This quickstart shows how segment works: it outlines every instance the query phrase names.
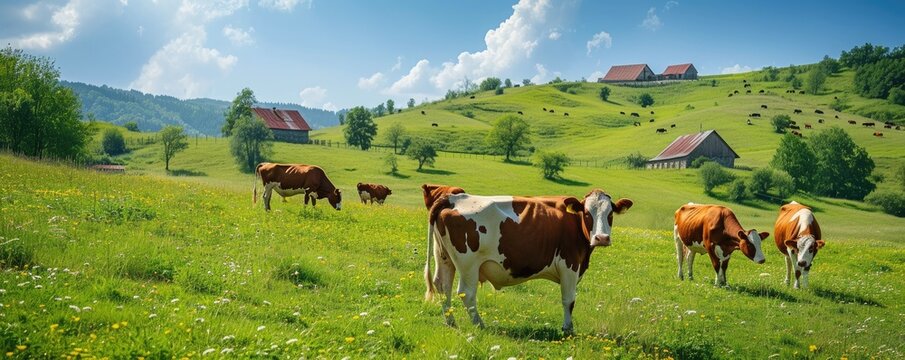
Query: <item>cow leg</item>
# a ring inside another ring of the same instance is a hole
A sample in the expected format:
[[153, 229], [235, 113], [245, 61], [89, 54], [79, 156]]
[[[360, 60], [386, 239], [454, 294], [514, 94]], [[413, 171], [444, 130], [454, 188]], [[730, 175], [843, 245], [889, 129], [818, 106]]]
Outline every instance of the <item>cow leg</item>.
[[793, 261], [793, 262], [795, 273], [794, 289], [799, 289], [801, 284], [800, 281], [803, 269], [798, 266], [797, 262]]
[[446, 319], [447, 325], [454, 327], [456, 326], [455, 320], [452, 314], [451, 306], [453, 281], [456, 269], [447, 254], [445, 249], [437, 243], [434, 248], [435, 272], [433, 278], [433, 282], [437, 290], [443, 292], [446, 296], [443, 306], [443, 313]]
[[307, 205], [309, 204], [309, 198], [310, 194], [307, 190], [304, 194], [304, 204]]
[[566, 270], [561, 272], [560, 284], [561, 288], [561, 295], [564, 317], [563, 327], [562, 328], [564, 335], [568, 336], [574, 334], [572, 318], [572, 314], [576, 298], [578, 278], [578, 274], [570, 269], [564, 269]]
[[786, 286], [790, 285], [790, 281], [792, 270], [795, 265], [793, 265], [793, 260], [791, 255], [792, 255], [791, 251], [787, 251], [790, 253], [785, 256], [786, 270], [786, 274], [784, 282]]
[[730, 258], [727, 257], [721, 261], [720, 273], [721, 281], [721, 285], [726, 287], [727, 283], [727, 270]]
[[714, 285], [718, 286], [722, 285], [721, 282], [722, 277], [721, 274], [721, 262], [719, 258], [718, 259], [711, 248], [708, 253], [712, 263], [713, 268], [715, 272], [715, 278]]
[[286, 197], [281, 195], [282, 201], [283, 203], [287, 203], [288, 202], [286, 198]]
[[803, 288], [808, 288], [809, 286], [808, 280], [809, 270], [805, 269], [801, 269], [801, 276], [800, 287]]
[[262, 195], [264, 204], [265, 210], [269, 211], [271, 209], [270, 206], [270, 202], [272, 195], [273, 190], [273, 186], [271, 185], [265, 185], [265, 187]]
[[461, 269], [459, 283], [458, 292], [457, 292], [462, 299], [474, 325], [484, 328], [484, 324], [477, 310], [477, 300], [476, 300], [479, 277], [479, 271], [478, 267], [473, 269]]
[[695, 252], [690, 250], [691, 249], [687, 249], [687, 253], [685, 261], [687, 266], [688, 278], [689, 280], [693, 280], [693, 267], [694, 261], [696, 254]]
[[684, 280], [683, 261], [684, 256], [685, 246], [679, 236], [677, 230], [678, 226], [676, 224], [674, 227], [674, 237], [676, 253], [677, 265], [678, 268], [677, 275], [680, 280]]

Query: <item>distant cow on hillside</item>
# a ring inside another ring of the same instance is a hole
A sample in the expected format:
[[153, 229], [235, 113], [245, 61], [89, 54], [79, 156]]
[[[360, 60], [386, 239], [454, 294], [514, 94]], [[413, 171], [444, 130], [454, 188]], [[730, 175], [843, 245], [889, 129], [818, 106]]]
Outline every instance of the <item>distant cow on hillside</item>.
[[649, 122], [651, 123], [655, 122], [655, 119], [650, 119]]
[[469, 99], [475, 99], [475, 96], [473, 95], [469, 97], [471, 98]]
[[547, 110], [547, 108], [543, 107], [542, 109], [545, 113]]
[[676, 124], [672, 124], [671, 123], [670, 128], [676, 128]]
[[805, 94], [805, 91], [802, 90], [797, 93], [801, 94]]
[[656, 113], [652, 110], [651, 112], [650, 110], [650, 114], [652, 115]]
[[800, 127], [796, 125], [790, 125], [789, 128], [792, 129], [796, 130], [800, 130]]
[[753, 113], [749, 114], [749, 117], [753, 117], [757, 118], [761, 117], [761, 114], [759, 113]]
[[818, 119], [818, 123], [824, 123], [824, 119]]
[[790, 121], [790, 123], [789, 121], [790, 125], [797, 125], [797, 122], [795, 121]]
[[567, 117], [570, 115], [568, 114], [570, 113], [566, 112], [565, 111], [564, 116], [568, 116]]
[[752, 85], [747, 83], [743, 86], [746, 88], [750, 87]]
[[658, 128], [657, 130], [656, 128], [656, 132], [659, 134], [662, 133], [666, 133], [667, 131], [667, 129], [663, 128]]
[[751, 94], [751, 90], [749, 89], [750, 90], [746, 90], [746, 94]]
[[874, 127], [875, 125], [875, 123], [873, 122], [866, 122], [862, 123], [863, 126], [868, 127]]
[[519, 116], [520, 115], [524, 115], [525, 114], [521, 111], [518, 111]]
[[636, 122], [633, 123], [634, 126], [641, 126], [641, 123], [636, 121]]
[[820, 109], [816, 109], [815, 112], [817, 114], [823, 114], [825, 113], [821, 110]]
[[839, 116], [838, 115], [834, 115], [836, 119], [839, 119]]
[[361, 201], [364, 204], [370, 202], [372, 205], [375, 201], [379, 204], [383, 204], [387, 196], [391, 195], [392, 191], [386, 186], [378, 184], [358, 183], [357, 186]]
[[812, 125], [807, 123], [805, 123], [805, 129], [812, 129]]
[[759, 106], [761, 107], [759, 108], [764, 109], [768, 109], [768, 106], [764, 104], [763, 104]]
[[555, 112], [554, 109], [550, 109], [549, 112], [550, 113], [554, 113]]
[[873, 136], [880, 137], [884, 136], [883, 135], [883, 133], [881, 132], [875, 132], [874, 131]]
[[620, 115], [625, 115], [625, 112], [624, 111], [620, 111]]
[[733, 95], [734, 94], [730, 93], [729, 92], [728, 97], [732, 97]]
[[794, 109], [794, 114], [801, 114], [802, 112], [802, 110], [798, 109]]
[[634, 112], [630, 114], [631, 116], [636, 117], [640, 117], [639, 113]]
[[746, 122], [747, 125], [753, 125], [751, 120], [749, 118]]
[[848, 120], [848, 123], [853, 125], [857, 124], [856, 121], [852, 120]]
[[762, 89], [757, 93], [762, 94], [763, 94], [766, 92]]
[[432, 123], [431, 126], [434, 127], [438, 127], [438, 124], [436, 123]]
[[796, 131], [795, 132], [793, 129], [792, 134], [799, 137], [803, 137], [803, 136], [800, 132]]
[[888, 125], [884, 125], [884, 128], [888, 129], [892, 129], [892, 127], [894, 126], [890, 125], [886, 124]]
[[738, 90], [734, 90], [733, 94], [734, 93], [735, 94], [739, 94], [739, 91]]
[[421, 112], [422, 115], [426, 115], [426, 113], [423, 109]]

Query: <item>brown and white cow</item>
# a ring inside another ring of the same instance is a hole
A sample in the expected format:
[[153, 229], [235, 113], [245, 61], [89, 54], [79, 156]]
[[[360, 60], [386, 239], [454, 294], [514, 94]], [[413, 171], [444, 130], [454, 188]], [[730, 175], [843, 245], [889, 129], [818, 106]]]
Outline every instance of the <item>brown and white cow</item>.
[[466, 191], [460, 187], [434, 184], [423, 184], [422, 187], [424, 201], [427, 210], [430, 210], [436, 201], [445, 195], [449, 195], [463, 193]]
[[733, 212], [728, 208], [717, 205], [702, 205], [690, 203], [679, 208], [675, 214], [674, 236], [679, 279], [683, 279], [683, 260], [688, 263], [688, 279], [693, 280], [693, 266], [695, 255], [707, 253], [711, 260], [713, 268], [716, 274], [715, 285], [726, 285], [726, 272], [731, 255], [736, 249], [741, 250], [743, 254], [753, 261], [760, 264], [765, 262], [765, 257], [762, 251], [762, 240], [768, 237], [770, 233], [764, 232], [759, 233], [755, 230], [744, 230]]
[[391, 195], [392, 191], [386, 186], [378, 184], [358, 183], [357, 188], [361, 200], [363, 204], [367, 203], [369, 200], [372, 205], [375, 201], [380, 204], [383, 204], [387, 196]]
[[632, 206], [632, 200], [622, 199], [614, 202], [603, 190], [593, 190], [582, 200], [572, 197], [546, 197], [478, 196], [465, 193], [446, 196], [435, 202], [431, 210], [428, 243], [428, 255], [434, 245], [443, 248], [449, 256], [453, 267], [439, 272], [441, 276], [436, 283], [427, 281], [428, 299], [433, 292], [442, 291], [447, 295], [443, 307], [447, 323], [454, 326], [455, 322], [450, 310], [452, 294], [452, 276], [459, 271], [458, 295], [462, 298], [473, 323], [484, 327], [476, 306], [476, 296], [478, 283], [488, 281], [497, 289], [535, 279], [545, 279], [560, 283], [564, 316], [563, 331], [568, 334], [573, 330], [572, 315], [578, 283], [588, 267], [591, 253], [596, 246], [610, 246], [613, 213], [622, 213]]
[[[333, 185], [326, 175], [323, 169], [315, 165], [289, 164], [262, 163], [256, 166], [256, 178], [260, 177], [264, 186], [263, 196], [265, 209], [269, 211], [272, 191], [275, 191], [284, 198], [304, 193], [306, 206], [310, 198], [312, 206], [316, 206], [316, 199], [327, 198], [329, 203], [337, 210], [341, 210], [341, 191]], [[254, 182], [253, 203], [257, 201], [257, 181]]]
[[785, 279], [785, 283], [789, 285], [793, 266], [795, 271], [795, 277], [794, 288], [808, 287], [808, 274], [818, 250], [825, 245], [820, 228], [810, 208], [794, 201], [781, 207], [774, 227], [774, 237], [777, 248], [785, 257], [787, 270]]

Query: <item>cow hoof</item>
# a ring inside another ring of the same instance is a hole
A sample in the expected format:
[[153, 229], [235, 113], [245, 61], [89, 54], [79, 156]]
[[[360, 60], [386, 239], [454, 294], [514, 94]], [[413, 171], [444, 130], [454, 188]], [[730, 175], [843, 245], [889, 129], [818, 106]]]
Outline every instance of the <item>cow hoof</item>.
[[564, 337], [570, 337], [575, 335], [574, 330], [573, 328], [564, 328], [566, 327], [562, 328], [562, 329]]

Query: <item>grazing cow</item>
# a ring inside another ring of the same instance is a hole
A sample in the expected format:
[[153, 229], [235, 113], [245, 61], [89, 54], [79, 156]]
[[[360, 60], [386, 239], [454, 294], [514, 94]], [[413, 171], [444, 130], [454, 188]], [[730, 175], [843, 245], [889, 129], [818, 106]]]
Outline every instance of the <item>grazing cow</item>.
[[794, 201], [781, 207], [774, 227], [774, 239], [779, 252], [785, 256], [786, 270], [785, 284], [790, 285], [791, 272], [794, 267], [795, 273], [794, 288], [807, 288], [809, 271], [813, 264], [813, 260], [817, 253], [826, 244], [822, 238], [820, 227], [815, 218], [810, 208]]
[[423, 109], [421, 112], [422, 115], [426, 115], [425, 111]]
[[802, 90], [797, 93], [801, 94], [805, 94], [805, 91]]
[[786, 90], [786, 93], [794, 93], [794, 90]]
[[473, 95], [469, 97], [471, 98], [469, 99], [475, 99], [475, 96]]
[[748, 125], [753, 125], [751, 120], [749, 118], [746, 123]]
[[762, 94], [763, 94], [766, 92], [762, 89], [757, 93]]
[[743, 79], [743, 83], [747, 83], [747, 80]]
[[550, 109], [549, 112], [550, 113], [554, 113], [555, 112], [554, 109]]
[[523, 111], [518, 111], [519, 116], [520, 115], [524, 115]]
[[759, 106], [761, 107], [759, 108], [764, 109], [768, 109], [768, 105], [763, 104]]
[[631, 116], [636, 117], [640, 117], [639, 113], [634, 112], [630, 114]]
[[589, 259], [595, 247], [610, 245], [613, 213], [621, 214], [633, 205], [632, 200], [622, 199], [615, 201], [606, 193], [598, 189], [591, 192], [582, 200], [572, 197], [548, 197], [476, 196], [465, 193], [446, 196], [436, 201], [431, 209], [428, 242], [428, 258], [426, 264], [428, 270], [433, 246], [441, 247], [449, 256], [453, 267], [442, 271], [438, 282], [427, 282], [426, 299], [431, 299], [433, 294], [439, 291], [446, 294], [443, 309], [447, 324], [453, 326], [455, 322], [450, 310], [452, 295], [452, 276], [459, 271], [458, 296], [462, 298], [473, 324], [483, 327], [483, 322], [478, 312], [476, 295], [479, 282], [489, 281], [495, 289], [519, 284], [532, 279], [547, 279], [560, 284], [564, 315], [563, 330], [567, 335], [573, 331], [572, 313], [576, 297], [577, 285], [589, 265]]
[[803, 137], [803, 135], [798, 131], [793, 130], [792, 133], [794, 135], [799, 137]]
[[651, 116], [652, 115], [656, 113], [654, 111], [650, 111]]
[[834, 96], [834, 100], [838, 100], [838, 97], [836, 96]]
[[815, 112], [817, 114], [823, 114], [825, 113], [821, 110], [820, 109], [816, 109]]
[[570, 113], [566, 112], [565, 111], [564, 116], [569, 116], [569, 114]]
[[734, 94], [730, 93], [729, 92], [728, 97], [732, 97], [733, 95]]
[[751, 90], [749, 89], [750, 90], [746, 90], [746, 94], [751, 94]]
[[625, 112], [624, 111], [620, 111], [620, 115], [625, 115]]
[[735, 94], [739, 94], [739, 91], [738, 90], [734, 90], [733, 94], [734, 93]]
[[543, 109], [542, 107], [543, 111], [545, 111], [546, 113], [547, 109], [547, 108], [544, 107]]
[[789, 128], [792, 129], [796, 130], [800, 130], [800, 127], [796, 125], [789, 125]]
[[636, 122], [633, 123], [633, 126], [640, 126], [641, 124], [641, 123], [636, 121]]
[[868, 127], [874, 127], [875, 125], [875, 123], [873, 122], [866, 122], [862, 123], [863, 126]]
[[517, 84], [513, 85], [513, 87], [517, 88], [521, 86], [521, 84]]
[[894, 126], [890, 125], [886, 124], [888, 125], [884, 125], [884, 128], [888, 129], [892, 129], [892, 127]]
[[802, 112], [802, 110], [798, 109], [794, 109], [794, 114], [801, 114]]
[[663, 128], [660, 128], [656, 129], [656, 132], [659, 134], [668, 132], [667, 131], [667, 129]]
[[881, 132], [875, 132], [874, 131], [873, 136], [878, 137], [883, 137], [883, 133]]
[[852, 120], [848, 120], [848, 123], [853, 125], [857, 124], [856, 121]]
[[836, 119], [839, 119], [839, 116], [838, 115], [834, 115]]
[[745, 83], [744, 87], [747, 88], [751, 86], [751, 84]]
[[436, 123], [432, 123], [431, 126], [434, 127], [438, 127], [438, 124]]
[[753, 113], [749, 114], [749, 117], [753, 117], [757, 118], [761, 117], [761, 114], [759, 113]]
[[797, 125], [797, 122], [795, 121], [790, 121], [790, 123], [789, 121], [790, 125]]
[[650, 119], [649, 122], [651, 123], [655, 122], [655, 119]]
[[688, 263], [688, 274], [689, 280], [693, 280], [693, 265], [695, 255], [707, 253], [711, 260], [713, 268], [716, 274], [715, 285], [726, 285], [726, 272], [732, 252], [739, 248], [746, 257], [757, 263], [762, 264], [765, 260], [761, 245], [763, 240], [770, 235], [766, 232], [759, 233], [755, 230], [744, 230], [733, 212], [728, 208], [717, 205], [700, 205], [690, 203], [679, 208], [675, 214], [674, 236], [678, 269], [678, 277], [683, 280], [683, 260]]
[[363, 204], [370, 202], [372, 205], [375, 201], [380, 204], [383, 204], [387, 196], [391, 195], [392, 191], [386, 186], [378, 184], [358, 183], [357, 188], [361, 200]]
[[327, 197], [329, 203], [337, 210], [341, 210], [341, 191], [335, 187], [327, 177], [323, 169], [317, 166], [298, 164], [278, 164], [265, 162], [258, 164], [255, 171], [256, 177], [253, 190], [253, 204], [257, 199], [257, 178], [260, 177], [264, 186], [263, 197], [265, 209], [269, 211], [271, 197], [274, 190], [284, 198], [304, 193], [306, 206], [310, 198], [312, 206], [316, 206], [316, 199]]
[[805, 123], [805, 129], [812, 129], [812, 125], [807, 123]]
[[823, 123], [826, 121], [823, 119], [818, 119], [818, 123]]
[[676, 124], [672, 124], [671, 123], [670, 128], [676, 128]]

